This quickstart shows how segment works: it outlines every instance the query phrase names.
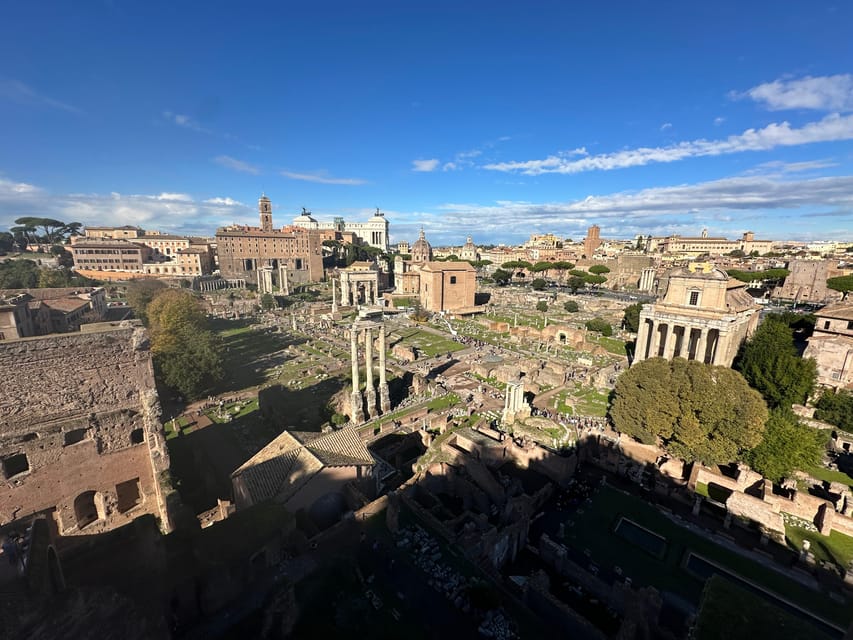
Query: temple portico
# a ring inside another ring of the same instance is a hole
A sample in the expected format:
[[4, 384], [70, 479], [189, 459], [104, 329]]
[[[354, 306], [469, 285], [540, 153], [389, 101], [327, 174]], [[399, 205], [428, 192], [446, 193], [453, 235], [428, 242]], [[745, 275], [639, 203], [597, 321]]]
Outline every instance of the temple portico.
[[642, 307], [634, 358], [634, 362], [656, 357], [670, 359], [678, 357], [715, 365], [730, 366], [743, 340], [751, 334], [758, 322], [757, 309], [751, 298], [745, 291], [745, 284], [732, 280], [721, 270], [703, 264], [691, 264], [688, 268], [675, 270], [669, 274], [666, 292], [662, 302]]

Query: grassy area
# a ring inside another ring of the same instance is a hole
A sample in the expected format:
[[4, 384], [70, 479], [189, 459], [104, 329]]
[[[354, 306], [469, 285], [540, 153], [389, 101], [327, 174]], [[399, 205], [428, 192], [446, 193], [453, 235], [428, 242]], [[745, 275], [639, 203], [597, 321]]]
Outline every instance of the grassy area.
[[[846, 604], [832, 602], [821, 593], [813, 591], [769, 568], [717, 544], [678, 525], [654, 508], [639, 499], [605, 486], [591, 502], [574, 516], [574, 526], [566, 528], [565, 542], [579, 551], [589, 549], [592, 558], [606, 566], [617, 565], [638, 585], [652, 585], [698, 602], [702, 591], [703, 581], [685, 570], [682, 565], [688, 553], [693, 552], [737, 575], [843, 626], [849, 624], [851, 613]], [[625, 544], [611, 532], [621, 516], [626, 516], [638, 524], [665, 538], [667, 542], [666, 554], [660, 560], [647, 554], [637, 553], [634, 547]]]
[[627, 355], [626, 350], [626, 345], [624, 341], [617, 338], [603, 336], [595, 337], [590, 333], [587, 338], [605, 348], [609, 352], [618, 355], [623, 356]]
[[608, 401], [608, 394], [589, 388], [581, 388], [573, 393], [576, 399], [575, 410], [578, 415], [603, 417], [607, 415]]
[[214, 389], [215, 393], [241, 390], [261, 384], [267, 379], [269, 371], [279, 363], [266, 360], [270, 355], [285, 349], [288, 345], [296, 342], [293, 338], [282, 333], [256, 329], [254, 324], [248, 320], [226, 320], [218, 319], [212, 321], [212, 328], [221, 337], [224, 347], [224, 368], [227, 373], [225, 380]]
[[[224, 406], [224, 411], [231, 415], [232, 420], [246, 416], [258, 410], [259, 406], [258, 399], [254, 398], [247, 402], [231, 403]], [[227, 421], [218, 417], [219, 409], [217, 408], [207, 410], [205, 413], [213, 422], [222, 423]], [[239, 404], [241, 409], [236, 413], [232, 410]]]
[[802, 548], [804, 540], [808, 540], [810, 544], [810, 550], [817, 560], [833, 563], [843, 570], [847, 569], [853, 561], [853, 538], [837, 531], [831, 531], [829, 536], [824, 536], [817, 532], [807, 530], [799, 527], [786, 524], [786, 538], [790, 546], [798, 551]]
[[725, 502], [731, 494], [731, 491], [717, 485], [710, 485], [703, 483], [697, 483], [696, 486], [695, 493], [697, 494], [718, 502], [725, 503]]
[[457, 394], [452, 392], [431, 400], [426, 406], [432, 411], [441, 411], [449, 408], [458, 403], [460, 399]]
[[397, 332], [401, 339], [399, 343], [408, 346], [413, 346], [418, 349], [421, 353], [429, 357], [452, 352], [464, 349], [464, 345], [448, 337], [428, 331], [417, 329], [412, 330], [404, 330]]
[[752, 640], [756, 638], [766, 637], [771, 629], [774, 640], [799, 640], [805, 638], [812, 640], [828, 640], [829, 636], [821, 632], [811, 624], [770, 603], [758, 595], [723, 578], [715, 575], [709, 580], [705, 589], [693, 636], [694, 640], [716, 640], [723, 638], [730, 640]]
[[805, 472], [822, 481], [829, 482], [839, 482], [853, 487], [853, 477], [841, 471], [827, 469], [821, 466], [815, 466], [804, 469]]

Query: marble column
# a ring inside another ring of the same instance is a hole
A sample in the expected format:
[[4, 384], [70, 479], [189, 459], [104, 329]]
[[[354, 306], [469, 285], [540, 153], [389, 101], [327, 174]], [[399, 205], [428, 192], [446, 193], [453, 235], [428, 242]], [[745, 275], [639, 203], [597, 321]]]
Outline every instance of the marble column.
[[675, 325], [671, 324], [668, 324], [666, 339], [664, 349], [664, 353], [663, 357], [666, 359], [672, 359], [674, 350], [676, 345]]
[[696, 353], [695, 359], [700, 362], [705, 362], [705, 358], [707, 346], [707, 341], [709, 332], [709, 328], [702, 328], [700, 332]]
[[376, 396], [376, 392], [373, 383], [373, 336], [371, 328], [365, 328], [365, 350], [366, 372], [366, 388], [365, 392], [367, 409], [366, 413], [366, 417], [371, 418], [376, 417], [377, 413]]
[[390, 412], [390, 396], [386, 376], [386, 330], [384, 324], [379, 329], [379, 397], [380, 409], [383, 414]]
[[654, 321], [651, 328], [652, 334], [652, 350], [648, 357], [658, 357], [659, 351], [660, 350], [661, 334], [660, 329], [662, 324], [658, 321]]
[[646, 320], [641, 320], [638, 330], [634, 356], [634, 362], [638, 362], [647, 358], [648, 344], [650, 336], [649, 329], [650, 323]]
[[332, 313], [335, 314], [338, 310], [336, 294], [336, 280], [333, 278], [331, 278], [332, 298]]
[[364, 422], [363, 401], [362, 395], [359, 386], [359, 373], [358, 350], [358, 330], [354, 324], [351, 330], [351, 355], [352, 377], [351, 410], [351, 418], [352, 422], [359, 424]]

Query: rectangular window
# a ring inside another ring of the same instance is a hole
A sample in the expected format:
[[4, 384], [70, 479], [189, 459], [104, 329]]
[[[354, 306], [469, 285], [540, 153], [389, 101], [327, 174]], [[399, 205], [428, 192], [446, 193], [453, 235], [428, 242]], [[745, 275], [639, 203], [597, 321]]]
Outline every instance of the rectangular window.
[[457, 280], [456, 276], [450, 276], [450, 284], [456, 284]]
[[828, 320], [824, 322], [824, 329], [826, 330], [830, 329], [831, 322]]
[[691, 291], [689, 297], [689, 304], [692, 306], [697, 306], [698, 304], [699, 296], [699, 292], [697, 291]]

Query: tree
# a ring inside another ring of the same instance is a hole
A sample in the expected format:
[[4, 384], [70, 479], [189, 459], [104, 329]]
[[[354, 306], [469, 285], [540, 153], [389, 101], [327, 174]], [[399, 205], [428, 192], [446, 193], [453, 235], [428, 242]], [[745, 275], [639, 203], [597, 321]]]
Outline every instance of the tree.
[[73, 255], [61, 245], [53, 245], [50, 249], [50, 253], [56, 256], [58, 266], [69, 268], [69, 269], [74, 266], [73, 259]]
[[841, 390], [837, 391], [830, 389], [826, 389], [821, 395], [815, 404], [816, 408], [815, 417], [820, 420], [833, 424], [841, 429], [849, 432], [853, 432], [853, 392]]
[[553, 268], [553, 263], [546, 261], [540, 261], [532, 265], [529, 270], [534, 273], [540, 273], [548, 270]]
[[853, 290], [853, 275], [847, 275], [838, 277], [828, 278], [826, 282], [828, 287], [834, 290], [842, 292], [844, 294], [843, 298], [846, 299], [850, 291]]
[[604, 336], [612, 336], [612, 327], [608, 322], [600, 318], [593, 318], [585, 323], [587, 330], [600, 333]]
[[705, 464], [723, 464], [743, 459], [744, 455], [760, 443], [768, 416], [768, 410], [760, 394], [751, 388], [739, 373], [729, 368], [676, 358], [670, 361], [660, 358], [652, 358], [635, 364], [618, 378], [608, 413], [616, 429], [646, 444], [656, 444], [663, 447], [671, 454], [688, 462], [699, 461]]
[[266, 311], [276, 308], [276, 303], [275, 299], [271, 293], [265, 293], [261, 298], [261, 308]]
[[126, 300], [128, 304], [134, 311], [136, 317], [141, 319], [145, 322], [147, 319], [147, 310], [148, 306], [155, 297], [167, 288], [165, 284], [159, 280], [148, 278], [142, 278], [134, 281], [127, 286], [126, 293]]
[[732, 269], [727, 270], [728, 275], [733, 278], [743, 282], [765, 281], [780, 281], [785, 279], [790, 274], [790, 270], [780, 268], [778, 269], [768, 269], [760, 271], [747, 271]]
[[0, 266], [0, 288], [7, 289], [34, 288], [38, 286], [39, 272], [39, 267], [34, 261], [26, 259], [16, 259], [14, 260], [8, 260]]
[[584, 278], [586, 283], [593, 285], [599, 285], [605, 283], [607, 279], [605, 276], [601, 275], [590, 274]]
[[576, 293], [580, 289], [585, 288], [586, 282], [584, 277], [573, 276], [568, 280], [567, 285], [570, 289], [572, 293]]
[[781, 407], [789, 409], [793, 403], [804, 403], [814, 388], [817, 376], [816, 362], [812, 359], [800, 358], [794, 344], [793, 333], [787, 325], [775, 318], [766, 318], [753, 335], [743, 346], [740, 353], [733, 366], [740, 371], [752, 387], [760, 392], [771, 408]]
[[565, 302], [563, 306], [565, 311], [571, 313], [575, 313], [579, 311], [579, 307], [578, 302], [571, 300]]
[[638, 332], [639, 327], [640, 315], [643, 305], [642, 303], [636, 303], [625, 308], [623, 319], [623, 327], [628, 331], [634, 333]]
[[10, 233], [5, 231], [0, 233], [0, 254], [4, 254], [14, 249], [15, 243], [14, 236]]
[[587, 270], [591, 273], [599, 276], [610, 272], [610, 270], [607, 266], [603, 265], [593, 265]]
[[535, 290], [540, 291], [545, 289], [547, 285], [547, 281], [541, 278], [535, 278], [531, 283], [531, 287]]
[[773, 482], [779, 483], [783, 479], [789, 477], [793, 471], [806, 469], [819, 464], [826, 446], [826, 437], [819, 431], [802, 424], [792, 412], [780, 409], [776, 409], [770, 414], [761, 443], [747, 454], [746, 459], [751, 467]]
[[222, 346], [219, 337], [209, 329], [207, 317], [196, 297], [190, 291], [177, 289], [166, 289], [157, 294], [147, 306], [147, 316], [151, 339], [151, 349], [156, 371], [163, 382], [186, 398], [197, 398], [210, 388], [211, 384], [221, 379], [223, 375], [222, 360]]
[[492, 275], [492, 279], [499, 285], [505, 285], [509, 282], [512, 277], [512, 273], [503, 269], [498, 268], [494, 271]]
[[538, 301], [536, 305], [536, 310], [540, 312], [544, 313], [548, 311], [548, 306], [547, 302], [543, 301]]

